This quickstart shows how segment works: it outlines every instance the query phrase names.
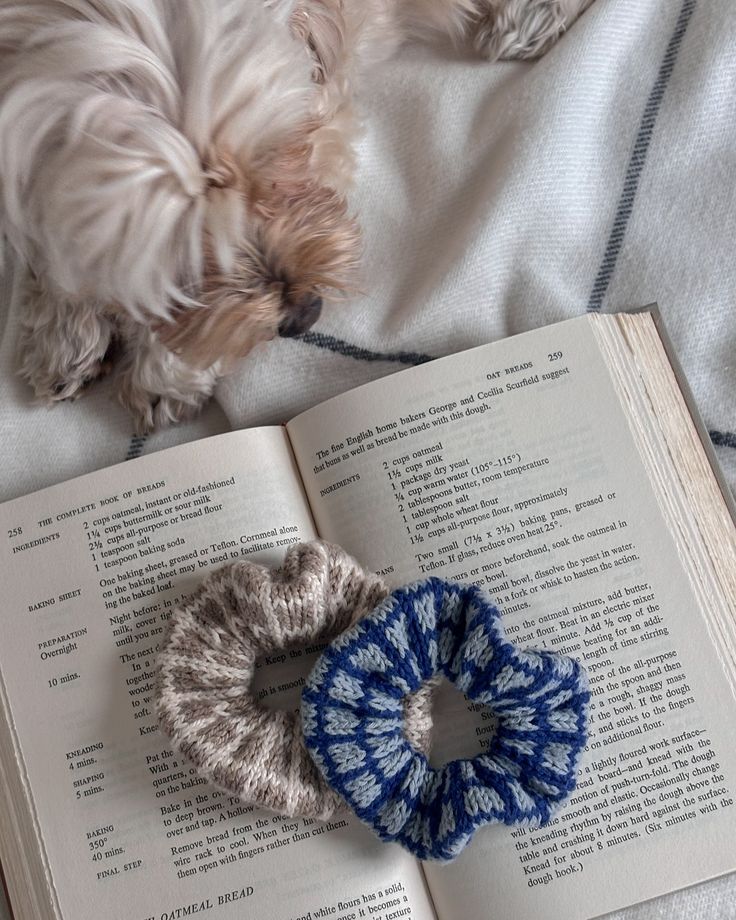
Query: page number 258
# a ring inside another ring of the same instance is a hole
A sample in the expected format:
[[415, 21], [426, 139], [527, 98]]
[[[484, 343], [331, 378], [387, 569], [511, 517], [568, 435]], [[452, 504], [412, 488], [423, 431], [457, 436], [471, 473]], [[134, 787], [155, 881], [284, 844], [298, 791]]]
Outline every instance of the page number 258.
[[22, 526], [12, 528], [7, 531], [8, 535], [8, 539], [12, 539], [15, 537], [22, 535]]

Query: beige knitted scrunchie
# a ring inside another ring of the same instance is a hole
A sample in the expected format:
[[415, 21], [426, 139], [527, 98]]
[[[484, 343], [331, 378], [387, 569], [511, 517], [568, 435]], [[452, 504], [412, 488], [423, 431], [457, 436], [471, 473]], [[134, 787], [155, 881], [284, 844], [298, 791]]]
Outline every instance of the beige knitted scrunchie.
[[[327, 786], [305, 747], [299, 716], [296, 712], [267, 709], [257, 701], [252, 691], [256, 662], [261, 656], [318, 642], [330, 642], [374, 608], [390, 591], [382, 579], [363, 570], [356, 561], [338, 547], [322, 542], [291, 546], [281, 568], [273, 570], [251, 562], [235, 562], [211, 574], [184, 606], [174, 611], [159, 655], [156, 699], [160, 726], [175, 748], [193, 763], [200, 775], [247, 803], [258, 804], [285, 815], [325, 819], [346, 807], [342, 799]], [[431, 731], [431, 687], [425, 687], [409, 698], [405, 708], [405, 733], [410, 743], [419, 750], [427, 750]]]

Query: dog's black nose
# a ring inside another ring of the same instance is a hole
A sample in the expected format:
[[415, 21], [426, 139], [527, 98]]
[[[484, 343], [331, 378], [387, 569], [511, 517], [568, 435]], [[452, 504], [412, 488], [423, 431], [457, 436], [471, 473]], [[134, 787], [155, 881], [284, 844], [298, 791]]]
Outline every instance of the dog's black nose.
[[285, 304], [285, 313], [278, 327], [278, 332], [281, 337], [293, 337], [304, 333], [316, 322], [320, 315], [322, 307], [322, 298], [315, 294], [307, 294], [295, 301]]

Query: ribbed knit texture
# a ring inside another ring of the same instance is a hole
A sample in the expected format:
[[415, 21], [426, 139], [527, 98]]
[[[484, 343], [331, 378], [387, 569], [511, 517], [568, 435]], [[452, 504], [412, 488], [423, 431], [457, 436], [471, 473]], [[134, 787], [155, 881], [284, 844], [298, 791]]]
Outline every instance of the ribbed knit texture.
[[[523, 651], [506, 639], [499, 613], [481, 589], [432, 578], [396, 591], [363, 620], [332, 643], [317, 662], [302, 692], [302, 718], [306, 745], [329, 783], [383, 840], [396, 841], [422, 859], [451, 860], [461, 852], [478, 827], [491, 823], [543, 825], [575, 786], [578, 759], [586, 742], [587, 710], [590, 697], [586, 673], [578, 661], [547, 651]], [[469, 759], [457, 759], [436, 770], [406, 739], [403, 729], [402, 700], [439, 673], [471, 699], [487, 705], [498, 721], [488, 752]]]
[[[345, 806], [315, 768], [304, 745], [298, 713], [264, 708], [253, 695], [253, 681], [258, 657], [319, 642], [329, 642], [385, 598], [389, 591], [382, 579], [363, 570], [355, 560], [339, 548], [321, 541], [289, 548], [281, 568], [273, 570], [246, 560], [228, 565], [211, 574], [184, 606], [174, 611], [159, 655], [156, 693], [159, 724], [176, 749], [190, 760], [201, 776], [244, 801], [266, 807], [285, 815], [327, 818]], [[430, 689], [425, 687], [406, 706], [407, 734], [418, 748], [427, 746], [431, 729]]]

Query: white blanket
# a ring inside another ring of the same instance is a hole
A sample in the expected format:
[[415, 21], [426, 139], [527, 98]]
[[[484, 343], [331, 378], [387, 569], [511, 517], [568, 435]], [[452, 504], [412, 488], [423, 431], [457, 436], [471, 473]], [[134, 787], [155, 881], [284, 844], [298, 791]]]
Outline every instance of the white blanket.
[[[233, 427], [279, 422], [325, 398], [429, 356], [442, 355], [595, 309], [612, 310], [658, 301], [729, 480], [736, 485], [736, 317], [733, 304], [736, 285], [736, 4], [733, 0], [598, 0], [541, 62], [491, 65], [429, 48], [412, 48], [371, 76], [364, 93], [365, 131], [360, 143], [361, 165], [353, 201], [366, 233], [365, 296], [325, 312], [317, 327], [302, 340], [277, 340], [253, 354], [238, 373], [218, 387], [217, 400], [202, 420], [139, 442], [131, 441], [129, 424], [104, 383], [79, 403], [46, 409], [33, 406], [28, 391], [13, 375], [16, 317], [7, 276], [8, 323], [0, 312], [0, 500], [163, 446]], [[621, 920], [736, 918], [736, 875], [615, 914]]]

